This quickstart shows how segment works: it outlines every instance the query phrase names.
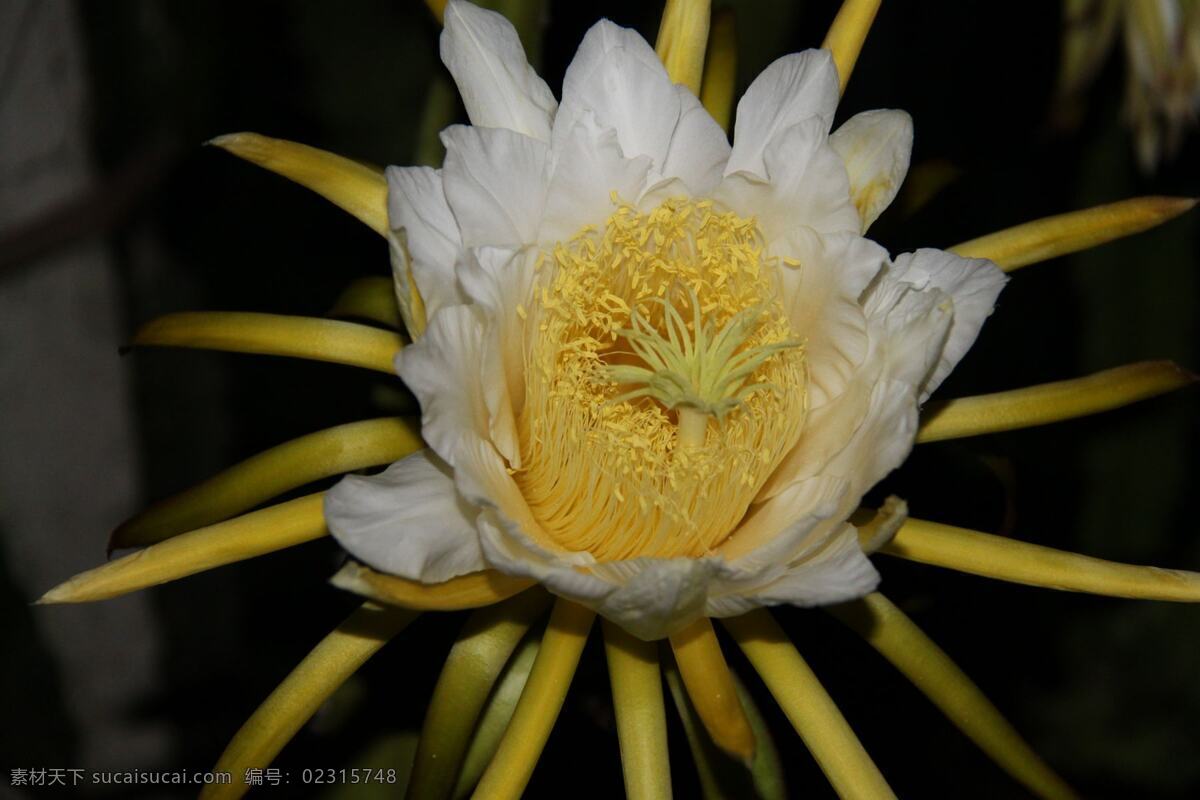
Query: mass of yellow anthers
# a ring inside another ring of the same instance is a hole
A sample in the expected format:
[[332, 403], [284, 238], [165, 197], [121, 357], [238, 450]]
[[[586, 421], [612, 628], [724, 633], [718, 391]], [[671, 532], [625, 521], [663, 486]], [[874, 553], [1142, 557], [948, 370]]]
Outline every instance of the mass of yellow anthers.
[[[705, 472], [720, 460], [768, 474], [775, 449], [738, 443], [786, 441], [803, 421], [804, 353], [782, 316], [754, 225], [701, 203], [672, 201], [646, 214], [617, 203], [611, 219], [544, 254], [542, 291], [522, 314], [539, 328], [526, 365], [527, 391], [553, 424], [520, 420], [523, 463], [514, 476], [527, 492], [540, 493], [539, 520], [553, 535], [571, 515], [592, 533], [563, 544], [617, 559], [622, 551], [700, 554], [713, 544], [719, 525], [697, 535], [678, 525], [687, 515], [704, 516], [694, 496], [704, 488], [736, 507], [759, 479], [717, 479]], [[523, 793], [546, 743], [593, 625], [593, 612], [559, 598], [538, 635], [550, 599], [529, 580], [485, 570], [429, 586], [350, 563], [334, 581], [387, 607], [366, 603], [315, 646], [248, 719], [217, 762], [235, 781], [204, 787], [204, 798], [236, 798], [249, 788], [237, 776], [268, 765], [328, 697], [420, 612], [475, 608], [451, 649], [430, 700], [406, 796], [413, 800], [468, 796], [508, 800]], [[325, 534], [319, 494], [252, 511], [255, 506], [315, 480], [397, 460], [421, 447], [413, 422], [382, 419], [339, 426], [280, 445], [147, 510], [114, 533], [112, 547], [149, 546], [50, 589], [42, 603], [74, 603], [110, 597], [312, 540]], [[761, 714], [726, 662], [710, 621], [702, 618], [661, 645], [639, 641], [607, 621], [603, 628], [626, 791], [634, 800], [671, 798], [663, 677], [679, 712], [706, 796], [782, 795], [782, 768]], [[1004, 537], [911, 518], [897, 528], [887, 506], [855, 518], [864, 550], [1006, 581], [1111, 596], [1200, 602], [1200, 573], [1114, 563]], [[257, 314], [178, 314], [153, 322], [137, 333], [134, 345], [200, 347], [336, 362], [388, 373], [403, 342], [390, 280], [353, 284], [328, 316], [368, 320], [391, 330], [339, 321]], [[876, 593], [830, 610], [894, 665], [1010, 776], [1040, 798], [1073, 798], [1073, 791], [1034, 752], [963, 672], [894, 605]], [[724, 624], [842, 798], [892, 798], [892, 791], [817, 676], [766, 609]], [[1167, 362], [1144, 362], [1065, 381], [942, 402], [925, 410], [919, 443], [1040, 425], [1111, 409], [1188, 385], [1196, 377]], [[1025, 223], [952, 248], [1011, 270], [1095, 246], [1165, 222], [1192, 207], [1190, 198], [1140, 198]], [[245, 133], [219, 137], [212, 144], [303, 184], [382, 234], [387, 233], [386, 182], [379, 170], [296, 143]], [[707, 24], [707, 1], [670, 0], [657, 45], [673, 80], [698, 90], [708, 111], [727, 128], [734, 98], [733, 20], [728, 8]], [[846, 0], [825, 40], [845, 88], [880, 0]], [[588, 480], [604, 483], [591, 498], [623, 496], [658, 523], [617, 534], [620, 512], [610, 506], [590, 518], [577, 501]], [[559, 492], [533, 465], [552, 459], [569, 483]], [[712, 254], [709, 278], [689, 266], [702, 247]], [[410, 337], [423, 334], [424, 316], [409, 313]], [[570, 459], [585, 448], [601, 469]], [[410, 275], [409, 312], [422, 302]], [[426, 0], [440, 22], [445, 0]]]
[[526, 313], [536, 331], [526, 371], [525, 404], [518, 421], [522, 467], [514, 475], [538, 522], [564, 548], [588, 551], [601, 560], [705, 555], [731, 533], [755, 495], [800, 434], [805, 414], [804, 354], [778, 301], [773, 278], [777, 264], [766, 254], [755, 222], [715, 209], [711, 202], [678, 198], [643, 213], [622, 203], [601, 229], [587, 228], [546, 255], [554, 274], [536, 293], [535, 306]]

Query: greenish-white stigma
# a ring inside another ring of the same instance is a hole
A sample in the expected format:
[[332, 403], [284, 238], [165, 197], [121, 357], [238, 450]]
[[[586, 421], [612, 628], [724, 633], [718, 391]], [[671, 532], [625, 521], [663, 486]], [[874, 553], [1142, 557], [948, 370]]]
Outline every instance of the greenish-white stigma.
[[771, 383], [751, 381], [753, 375], [765, 361], [778, 352], [801, 347], [801, 341], [787, 341], [756, 345], [748, 343], [759, 328], [766, 310], [763, 306], [747, 307], [731, 317], [719, 328], [711, 318], [705, 320], [697, 294], [689, 288], [690, 324], [672, 303], [660, 297], [646, 301], [662, 307], [662, 332], [643, 314], [634, 309], [630, 316], [630, 327], [618, 331], [645, 366], [618, 364], [607, 366], [606, 374], [614, 383], [637, 386], [613, 399], [613, 403], [650, 396], [668, 409], [689, 410], [721, 420], [748, 397], [758, 391], [777, 391]]

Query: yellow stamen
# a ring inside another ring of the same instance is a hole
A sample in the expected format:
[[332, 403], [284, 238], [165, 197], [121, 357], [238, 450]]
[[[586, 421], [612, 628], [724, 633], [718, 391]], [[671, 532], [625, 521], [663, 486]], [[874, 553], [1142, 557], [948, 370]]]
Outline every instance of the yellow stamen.
[[879, 549], [881, 553], [981, 576], [1034, 586], [1118, 597], [1200, 603], [1200, 573], [1112, 562], [963, 528], [910, 518], [901, 527], [892, 541]]
[[75, 576], [47, 592], [38, 603], [76, 603], [107, 599], [174, 580], [237, 561], [254, 557], [316, 539], [327, 534], [322, 509], [323, 493], [317, 493], [254, 512], [228, 521], [183, 534]]
[[315, 192], [349, 213], [381, 235], [386, 235], [388, 228], [386, 199], [387, 183], [382, 171], [347, 158], [294, 142], [244, 132], [219, 136], [208, 142], [237, 156], [289, 179]]
[[526, 632], [548, 604], [548, 596], [542, 592], [526, 592], [506, 602], [474, 612], [465, 624], [448, 656], [429, 703], [405, 797], [411, 800], [443, 800], [450, 796], [480, 714], [496, 681]]
[[394, 359], [403, 346], [403, 340], [398, 334], [352, 323], [316, 318], [242, 312], [185, 312], [166, 315], [148, 323], [136, 333], [132, 343], [137, 346], [173, 346], [302, 358], [361, 367], [394, 375]]
[[317, 480], [368, 467], [392, 463], [423, 447], [417, 421], [398, 418], [384, 418], [346, 424], [300, 437], [258, 454], [177, 495], [164, 499], [118, 527], [110, 538], [109, 549], [147, 545], [229, 518], [283, 493]]
[[714, 743], [748, 765], [754, 760], [755, 740], [749, 721], [737, 695], [732, 677], [709, 618], [703, 617], [669, 638], [682, 679], [692, 703]]
[[396, 298], [393, 279], [385, 277], [365, 277], [351, 282], [339, 296], [332, 308], [327, 312], [327, 316], [337, 318], [361, 319], [377, 323], [392, 329], [400, 329], [402, 322]]
[[492, 570], [466, 574], [438, 584], [426, 584], [375, 571], [356, 562], [348, 562], [331, 580], [334, 586], [386, 604], [421, 610], [450, 611], [477, 608], [494, 604], [520, 593], [534, 584], [533, 580], [508, 576]]
[[672, 81], [684, 85], [696, 95], [700, 93], [710, 22], [710, 0], [666, 0], [656, 43], [656, 50]]
[[924, 411], [917, 442], [930, 442], [1037, 426], [1114, 409], [1195, 383], [1198, 377], [1167, 360], [1137, 363], [1103, 371], [1081, 378], [1043, 384], [991, 394], [959, 398], [929, 404]]
[[258, 708], [233, 738], [213, 768], [213, 772], [229, 772], [234, 778], [229, 784], [208, 784], [200, 791], [201, 800], [230, 800], [243, 796], [249, 788], [244, 777], [248, 768], [266, 768], [282, 749], [324, 702], [380, 648], [412, 622], [418, 613], [399, 609], [380, 609], [365, 603], [316, 646]]
[[737, 48], [735, 15], [733, 7], [725, 7], [713, 14], [700, 94], [701, 102], [717, 123], [728, 133], [730, 127], [737, 81]]
[[822, 48], [830, 51], [838, 72], [840, 91], [844, 91], [882, 0], [844, 0], [822, 44]]
[[1192, 198], [1151, 196], [1132, 199], [1040, 219], [977, 238], [954, 246], [949, 250], [963, 256], [989, 259], [1007, 271], [1090, 248], [1152, 228], [1184, 213], [1194, 207], [1197, 201]]
[[837, 793], [842, 799], [895, 798], [894, 794], [844, 718], [815, 675], [779, 626], [764, 608], [723, 621], [805, 743]]
[[853, 603], [826, 607], [828, 611], [857, 632], [922, 691], [943, 713], [1002, 768], [1036, 795], [1049, 800], [1071, 800], [1077, 796], [1064, 781], [1039, 757], [961, 669], [898, 608], [880, 593], [873, 593]]
[[602, 229], [588, 228], [545, 255], [549, 274], [537, 288], [527, 321], [537, 331], [526, 371], [525, 403], [518, 421], [523, 468], [513, 475], [541, 527], [563, 548], [589, 551], [601, 560], [704, 555], [731, 533], [754, 497], [798, 435], [804, 421], [806, 372], [803, 352], [777, 297], [775, 264], [754, 221], [714, 209], [711, 202], [675, 198], [646, 213], [621, 203]]
[[528, 681], [494, 757], [481, 778], [472, 797], [478, 800], [517, 800], [524, 790], [553, 727], [574, 674], [594, 618], [594, 611], [560, 598], [555, 605]]
[[607, 620], [603, 620], [603, 632], [614, 705], [626, 796], [630, 800], [668, 800], [672, 796], [662, 684], [656, 644], [639, 640]]

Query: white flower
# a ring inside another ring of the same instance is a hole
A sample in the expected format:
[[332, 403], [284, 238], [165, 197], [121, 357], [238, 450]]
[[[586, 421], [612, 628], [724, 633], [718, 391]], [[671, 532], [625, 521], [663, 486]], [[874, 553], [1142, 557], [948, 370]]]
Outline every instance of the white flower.
[[536, 579], [552, 592], [592, 608], [644, 639], [666, 636], [700, 616], [729, 617], [766, 604], [830, 604], [870, 593], [879, 579], [848, 520], [866, 491], [903, 461], [915, 438], [918, 409], [971, 345], [1006, 279], [991, 262], [926, 249], [895, 258], [861, 234], [893, 199], [909, 165], [911, 121], [903, 111], [862, 112], [829, 134], [840, 91], [829, 53], [813, 50], [780, 58], [755, 79], [738, 106], [733, 147], [693, 94], [670, 81], [656, 54], [638, 34], [603, 20], [588, 32], [565, 76], [561, 106], [526, 61], [514, 29], [500, 16], [462, 2], [449, 3], [440, 50], [474, 124], [446, 129], [444, 169], [389, 167], [389, 213], [398, 298], [415, 342], [397, 358], [397, 371], [421, 402], [424, 449], [372, 477], [346, 477], [326, 498], [329, 529], [352, 555], [378, 570], [430, 583], [485, 569]]

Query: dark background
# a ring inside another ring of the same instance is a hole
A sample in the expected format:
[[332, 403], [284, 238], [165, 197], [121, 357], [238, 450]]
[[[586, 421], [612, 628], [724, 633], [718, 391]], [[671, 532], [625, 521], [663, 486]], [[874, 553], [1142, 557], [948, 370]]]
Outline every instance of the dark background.
[[[380, 164], [412, 163], [427, 89], [443, 71], [436, 55], [437, 26], [420, 2], [173, 2], [129, 0], [72, 6], [88, 79], [89, 141], [98, 179], [76, 213], [29, 253], [7, 250], [0, 271], [0, 293], [60, 243], [101, 240], [117, 273], [122, 337], [161, 312], [202, 308], [321, 315], [354, 277], [389, 274], [384, 241], [356, 221], [299, 187], [199, 143], [219, 133], [252, 129]], [[1141, 194], [1197, 195], [1200, 151], [1193, 139], [1154, 175], [1139, 174], [1120, 111], [1126, 64], [1111, 57], [1070, 126], [1054, 93], [1061, 29], [1058, 3], [885, 2], [846, 94], [838, 122], [860, 110], [890, 106], [911, 112], [916, 130], [913, 174], [954, 176], [927, 204], [906, 192], [871, 231], [892, 252], [953, 243], [1032, 218]], [[1003, 584], [880, 557], [884, 590], [954, 657], [1058, 771], [1087, 797], [1189, 798], [1200, 795], [1200, 608], [1101, 598]], [[1195, 391], [1052, 427], [921, 447], [882, 489], [906, 496], [913, 514], [1117, 560], [1200, 570], [1192, 497], [1198, 460]], [[207, 769], [254, 707], [357, 602], [325, 583], [341, 558], [333, 543], [322, 541], [150, 590], [151, 629], [129, 632], [156, 640], [155, 685], [129, 699], [124, 713], [159, 730], [161, 761], [132, 767]], [[1197, 369], [1197, 214], [1153, 232], [1016, 273], [978, 343], [938, 395], [948, 398], [1070, 377], [1143, 359], [1170, 358]], [[149, 500], [177, 491], [248, 455], [304, 433], [395, 408], [397, 383], [335, 366], [235, 355], [163, 350], [127, 355], [142, 496]], [[788, 610], [779, 616], [900, 796], [1005, 798], [1025, 795], [874, 652], [821, 612]], [[418, 725], [460, 617], [429, 614], [382, 652], [278, 758], [283, 768], [350, 766]], [[6, 633], [0, 767], [81, 766], [83, 726], [41, 626], [80, 610], [28, 606], [46, 586], [23, 585], [20, 563], [0, 569], [0, 613]], [[601, 648], [593, 640], [529, 790], [530, 797], [620, 795], [619, 760]], [[820, 44], [836, 2], [740, 1], [741, 88], [778, 55]], [[813, 762], [738, 654], [729, 655], [768, 713], [794, 796], [833, 796]], [[550, 2], [541, 71], [557, 94], [566, 64], [597, 13], [590, 4]], [[657, 4], [603, 3], [603, 13], [654, 40]], [[697, 796], [695, 772], [672, 710], [672, 768], [678, 797]], [[96, 564], [117, 518], [98, 518], [88, 535]], [[79, 644], [120, 652], [121, 639]], [[38, 464], [71, 457], [66, 452], [40, 452]], [[0, 459], [32, 458], [0, 446]]]

